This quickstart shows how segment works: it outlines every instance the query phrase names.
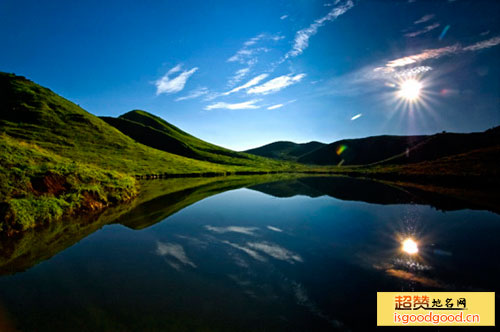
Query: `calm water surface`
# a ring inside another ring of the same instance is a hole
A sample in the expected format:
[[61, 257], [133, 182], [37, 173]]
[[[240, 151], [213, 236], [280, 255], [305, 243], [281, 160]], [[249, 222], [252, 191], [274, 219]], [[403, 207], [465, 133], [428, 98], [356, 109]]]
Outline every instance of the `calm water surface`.
[[[357, 201], [342, 200], [322, 194], [299, 195], [305, 190], [288, 191], [284, 199], [251, 189], [241, 188], [218, 194], [197, 202], [161, 221], [141, 230], [134, 230], [120, 224], [108, 225], [51, 258], [25, 271], [0, 277], [0, 318], [4, 325], [23, 331], [116, 331], [224, 330], [231, 331], [251, 330], [288, 331], [357, 330], [373, 329], [376, 324], [376, 292], [409, 290], [498, 291], [500, 240], [500, 216], [486, 211], [464, 210], [444, 212], [426, 205], [400, 204], [381, 205]], [[401, 251], [401, 241], [409, 235], [419, 243], [419, 253], [413, 257]]]

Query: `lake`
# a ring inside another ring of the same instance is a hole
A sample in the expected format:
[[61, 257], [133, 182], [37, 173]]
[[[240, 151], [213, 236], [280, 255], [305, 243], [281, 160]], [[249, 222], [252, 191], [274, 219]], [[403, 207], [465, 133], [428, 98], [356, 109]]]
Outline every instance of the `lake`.
[[[368, 329], [376, 327], [376, 291], [498, 291], [500, 240], [500, 216], [458, 200], [446, 200], [366, 180], [329, 177], [294, 178], [277, 181], [265, 177], [250, 181], [242, 177], [233, 181], [197, 180], [202, 182], [188, 186], [180, 179], [174, 180], [181, 188], [173, 191], [166, 180], [158, 180], [151, 186], [159, 186], [126, 209], [109, 210], [106, 216], [78, 222], [67, 227], [53, 226], [18, 239], [3, 239], [0, 284], [0, 329], [27, 331], [261, 331], [315, 331]], [[402, 242], [409, 237], [418, 244], [418, 253], [411, 255], [402, 250]]]

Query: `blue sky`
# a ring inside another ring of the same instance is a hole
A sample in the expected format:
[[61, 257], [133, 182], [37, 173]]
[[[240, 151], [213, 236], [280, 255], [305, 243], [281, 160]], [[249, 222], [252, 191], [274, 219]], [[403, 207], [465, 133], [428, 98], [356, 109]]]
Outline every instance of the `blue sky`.
[[[97, 115], [117, 116], [133, 109], [143, 109], [160, 116], [189, 133], [213, 143], [241, 151], [278, 140], [331, 142], [339, 139], [385, 134], [427, 134], [445, 130], [462, 132], [481, 131], [500, 124], [500, 2], [486, 0], [386, 1], [351, 0], [245, 1], [15, 1], [0, 1], [0, 70], [25, 76], [51, 89]], [[399, 92], [407, 80], [419, 81], [421, 89], [417, 99], [411, 102]]]

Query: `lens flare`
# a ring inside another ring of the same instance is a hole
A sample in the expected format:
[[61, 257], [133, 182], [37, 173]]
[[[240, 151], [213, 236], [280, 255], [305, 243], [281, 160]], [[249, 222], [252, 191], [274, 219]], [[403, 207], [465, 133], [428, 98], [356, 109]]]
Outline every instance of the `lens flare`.
[[403, 81], [400, 86], [400, 88], [398, 92], [398, 97], [405, 99], [409, 101], [413, 101], [417, 100], [420, 96], [421, 91], [422, 87], [422, 83], [418, 81], [415, 79], [410, 79]]
[[402, 251], [408, 254], [412, 255], [418, 253], [418, 246], [416, 242], [412, 239], [410, 238], [406, 238], [402, 243]]
[[347, 148], [347, 146], [343, 145], [339, 145], [336, 150], [336, 154], [340, 156]]

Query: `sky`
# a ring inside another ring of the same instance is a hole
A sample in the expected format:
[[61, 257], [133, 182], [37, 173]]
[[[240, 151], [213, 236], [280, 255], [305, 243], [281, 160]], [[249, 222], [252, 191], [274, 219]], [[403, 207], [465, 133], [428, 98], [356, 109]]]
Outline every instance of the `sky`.
[[91, 113], [100, 116], [117, 116], [134, 109], [142, 109], [159, 116], [197, 137], [231, 149], [243, 150], [280, 140], [299, 142], [318, 141], [329, 143], [341, 139], [387, 134], [399, 135], [481, 131], [500, 125], [500, 1], [486, 0], [418, 0], [392, 1], [388, 0], [204, 1], [102, 1], [35, 1], [1, 0], [0, 5], [0, 71], [22, 75], [76, 103]]

